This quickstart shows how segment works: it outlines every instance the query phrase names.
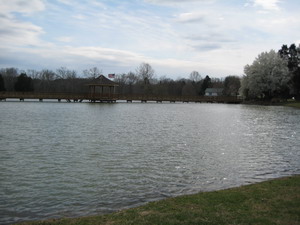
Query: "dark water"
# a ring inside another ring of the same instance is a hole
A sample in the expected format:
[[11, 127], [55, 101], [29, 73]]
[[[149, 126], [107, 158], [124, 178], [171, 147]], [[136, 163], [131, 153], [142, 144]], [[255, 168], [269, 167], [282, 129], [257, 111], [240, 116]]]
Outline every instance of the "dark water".
[[0, 224], [4, 224], [30, 220], [64, 217], [71, 217], [111, 212], [123, 208], [136, 206], [147, 202], [178, 195], [227, 188], [262, 181], [267, 179], [300, 173], [300, 110], [290, 108], [216, 104], [129, 104], [125, 103], [109, 104], [70, 103], [0, 102]]

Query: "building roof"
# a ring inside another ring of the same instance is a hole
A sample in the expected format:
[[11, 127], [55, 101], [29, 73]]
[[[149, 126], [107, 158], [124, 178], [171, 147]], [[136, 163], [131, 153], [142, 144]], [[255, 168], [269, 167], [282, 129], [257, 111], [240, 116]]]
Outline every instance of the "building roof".
[[222, 88], [208, 88], [204, 91], [207, 93], [222, 93], [224, 89]]
[[103, 75], [100, 75], [100, 76], [93, 80], [93, 83], [87, 84], [89, 86], [119, 86], [118, 84], [107, 78]]

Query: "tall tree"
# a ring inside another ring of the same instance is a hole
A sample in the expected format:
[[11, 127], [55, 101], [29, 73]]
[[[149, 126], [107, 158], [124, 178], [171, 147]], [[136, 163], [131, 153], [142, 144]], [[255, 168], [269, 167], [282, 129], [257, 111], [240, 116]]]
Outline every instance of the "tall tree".
[[197, 94], [196, 90], [194, 86], [191, 82], [186, 82], [184, 86], [182, 88], [182, 95], [185, 96], [193, 96], [197, 95]]
[[287, 61], [289, 70], [292, 74], [291, 82], [292, 84], [292, 94], [296, 96], [296, 98], [300, 100], [300, 44], [297, 48], [295, 44], [291, 44], [289, 48], [287, 45], [283, 45], [281, 49], [279, 50], [279, 54], [283, 59]]
[[292, 81], [293, 85], [293, 93], [298, 101], [299, 99], [300, 101], [300, 68], [298, 67], [293, 73]]
[[205, 91], [206, 89], [211, 87], [211, 79], [207, 74], [206, 76], [202, 82], [201, 87], [200, 93], [198, 94], [203, 95], [205, 94]]
[[138, 84], [136, 88], [142, 94], [153, 94], [153, 89], [152, 85], [154, 78], [154, 71], [150, 64], [146, 63], [142, 63], [136, 70], [136, 74], [139, 80]]
[[57, 70], [56, 74], [59, 79], [73, 79], [77, 77], [77, 74], [75, 70], [70, 70], [65, 67], [62, 67], [58, 69]]
[[289, 90], [288, 83], [291, 77], [287, 66], [287, 62], [281, 58], [273, 49], [269, 52], [264, 52], [259, 55], [254, 61], [251, 65], [245, 65], [244, 71], [246, 75], [243, 79], [242, 86], [242, 91], [247, 98], [251, 98], [253, 99], [257, 98], [262, 99], [270, 99], [274, 97], [287, 97]]
[[40, 73], [37, 71], [33, 69], [28, 69], [26, 73], [27, 75], [28, 76], [32, 78], [33, 80], [38, 79], [39, 79]]
[[135, 73], [132, 72], [128, 72], [126, 76], [127, 78], [126, 83], [128, 86], [128, 93], [131, 94], [133, 93], [134, 85], [137, 83], [138, 79], [138, 78]]
[[136, 70], [136, 73], [140, 80], [141, 80], [145, 83], [143, 84], [150, 84], [152, 80], [154, 77], [154, 73], [155, 73], [153, 69], [150, 64], [146, 63], [142, 63]]
[[295, 69], [299, 68], [300, 58], [300, 46], [298, 47], [297, 48], [295, 44], [291, 44], [289, 48], [287, 45], [283, 45], [279, 51], [279, 55], [284, 59], [286, 59], [288, 63], [288, 67], [290, 71], [294, 71]]
[[94, 79], [98, 77], [102, 74], [102, 70], [101, 70], [96, 67], [92, 67], [92, 68], [84, 70], [83, 73], [85, 77], [90, 79]]
[[200, 81], [202, 78], [200, 74], [198, 74], [200, 73], [196, 71], [192, 71], [190, 74], [189, 79], [194, 82], [196, 83]]
[[18, 69], [16, 68], [4, 68], [0, 70], [1, 75], [2, 74], [5, 85], [6, 91], [14, 91], [14, 85], [17, 79], [18, 73]]
[[0, 74], [0, 92], [3, 91], [5, 91], [5, 85], [4, 80], [2, 76], [2, 74]]
[[234, 96], [238, 95], [239, 90], [241, 86], [240, 78], [237, 76], [228, 76], [225, 78], [224, 85], [224, 92], [223, 90], [224, 95], [229, 96]]
[[37, 79], [34, 79], [34, 87], [35, 91], [42, 92], [55, 92], [57, 87], [57, 85], [54, 85], [54, 81], [56, 77], [56, 75], [52, 70], [44, 69], [42, 71], [38, 72]]
[[15, 91], [24, 92], [33, 91], [34, 89], [33, 90], [32, 78], [27, 76], [25, 73], [21, 73], [17, 78], [17, 82], [15, 84]]

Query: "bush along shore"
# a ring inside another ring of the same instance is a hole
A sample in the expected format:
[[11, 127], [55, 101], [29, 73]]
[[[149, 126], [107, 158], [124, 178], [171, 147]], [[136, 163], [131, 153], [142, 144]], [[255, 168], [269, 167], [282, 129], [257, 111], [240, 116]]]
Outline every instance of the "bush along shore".
[[178, 224], [182, 225], [189, 224], [214, 224], [218, 225], [223, 224], [274, 224], [293, 225], [300, 224], [300, 174], [294, 176], [271, 180], [260, 183], [219, 191], [205, 192], [192, 195], [181, 196], [155, 202], [152, 202], [140, 207], [129, 209], [106, 215], [93, 216], [78, 218], [67, 218], [52, 220], [22, 223], [26, 225], [31, 224], [49, 225], [52, 224], [62, 225], [67, 224], [76, 224], [80, 225], [89, 224], [93, 225], [100, 224], [106, 225], [117, 224], [123, 225], [130, 224], [134, 225], [145, 224], [161, 224], [165, 225], [172, 224]]

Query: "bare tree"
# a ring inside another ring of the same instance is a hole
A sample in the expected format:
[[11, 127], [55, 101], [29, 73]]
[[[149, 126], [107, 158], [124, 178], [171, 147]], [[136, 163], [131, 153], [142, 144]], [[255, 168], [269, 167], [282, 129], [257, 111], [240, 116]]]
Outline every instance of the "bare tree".
[[197, 95], [197, 93], [195, 87], [193, 86], [191, 82], [187, 82], [182, 88], [182, 95], [185, 96], [193, 96]]
[[190, 74], [189, 80], [190, 79], [192, 81], [197, 83], [198, 82], [201, 80], [202, 80], [202, 78], [200, 74], [198, 74], [200, 73], [196, 71], [192, 71]]
[[135, 73], [131, 72], [130, 71], [127, 75], [127, 84], [132, 85], [136, 84], [136, 83], [138, 80], [138, 78]]
[[57, 78], [60, 79], [66, 79], [67, 77], [67, 70], [69, 70], [65, 67], [60, 67], [60, 68], [56, 70]]
[[17, 77], [19, 74], [18, 69], [16, 68], [3, 68], [5, 69], [1, 69], [0, 72], [2, 75], [5, 85], [6, 91], [14, 91], [14, 85], [17, 79]]
[[54, 73], [52, 70], [44, 69], [38, 73], [38, 78], [41, 80], [49, 82], [49, 81], [53, 81], [56, 77], [55, 71]]
[[94, 79], [98, 77], [102, 74], [102, 70], [101, 70], [96, 67], [92, 67], [94, 68], [87, 69], [83, 71], [84, 76], [87, 78]]
[[26, 73], [28, 77], [31, 77], [33, 79], [39, 79], [39, 72], [33, 69], [28, 69]]
[[56, 75], [52, 70], [44, 69], [41, 71], [36, 73], [36, 75], [34, 71], [35, 80], [34, 78], [34, 87], [35, 91], [40, 92], [54, 92], [56, 87], [54, 86], [53, 81], [55, 80], [56, 76]]
[[241, 86], [241, 82], [239, 77], [237, 76], [228, 76], [225, 78], [224, 85], [224, 89], [223, 94], [227, 96], [234, 96], [238, 95], [239, 90]]
[[141, 80], [145, 83], [143, 84], [150, 84], [154, 77], [155, 72], [154, 71], [150, 65], [151, 64], [146, 63], [142, 63], [136, 70], [136, 73], [140, 80]]

